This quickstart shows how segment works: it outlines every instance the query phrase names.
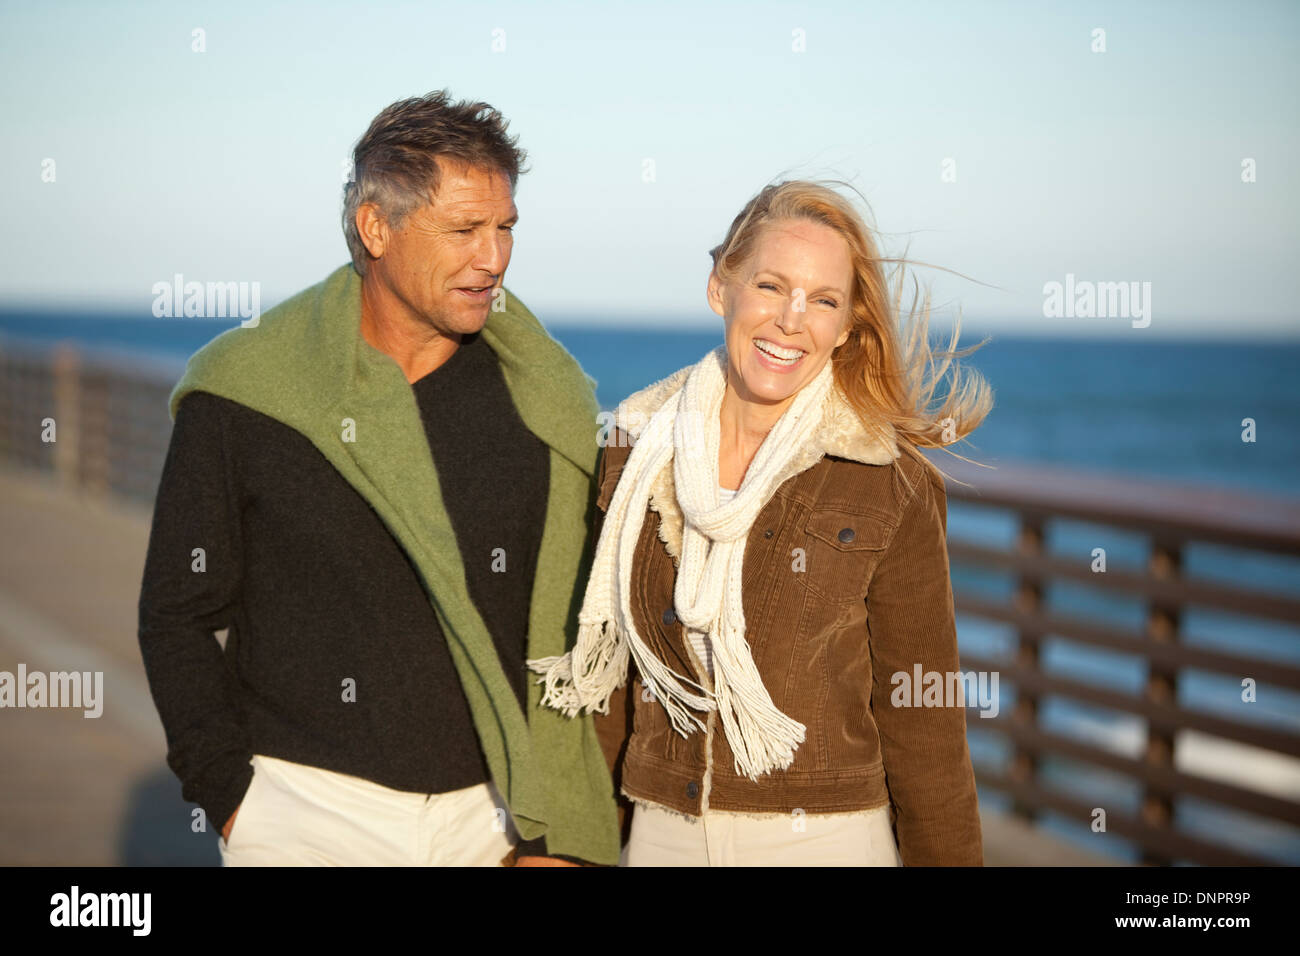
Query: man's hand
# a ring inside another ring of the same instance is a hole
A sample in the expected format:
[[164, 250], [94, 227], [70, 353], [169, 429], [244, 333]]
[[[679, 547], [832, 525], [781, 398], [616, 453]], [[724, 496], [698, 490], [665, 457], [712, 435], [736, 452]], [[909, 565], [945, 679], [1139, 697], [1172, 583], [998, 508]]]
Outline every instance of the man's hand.
[[580, 865], [570, 861], [552, 857], [540, 856], [523, 856], [517, 858], [515, 865], [518, 867], [576, 867]]
[[223, 827], [221, 833], [222, 837], [228, 844], [229, 840], [229, 836], [236, 817], [242, 804], [242, 801], [241, 803], [232, 814]]

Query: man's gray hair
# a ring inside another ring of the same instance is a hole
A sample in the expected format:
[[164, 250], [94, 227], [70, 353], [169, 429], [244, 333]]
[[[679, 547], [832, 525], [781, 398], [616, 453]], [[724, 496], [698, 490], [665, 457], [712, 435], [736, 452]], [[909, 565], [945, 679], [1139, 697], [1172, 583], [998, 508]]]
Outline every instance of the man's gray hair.
[[440, 186], [441, 171], [438, 158], [506, 174], [513, 194], [527, 154], [516, 146], [517, 138], [506, 135], [508, 124], [500, 113], [484, 102], [451, 101], [446, 91], [437, 91], [393, 103], [376, 116], [353, 150], [353, 172], [344, 187], [342, 225], [354, 267], [359, 275], [365, 276], [370, 257], [356, 226], [357, 211], [363, 203], [375, 203], [393, 228], [397, 228], [408, 215], [430, 202]]

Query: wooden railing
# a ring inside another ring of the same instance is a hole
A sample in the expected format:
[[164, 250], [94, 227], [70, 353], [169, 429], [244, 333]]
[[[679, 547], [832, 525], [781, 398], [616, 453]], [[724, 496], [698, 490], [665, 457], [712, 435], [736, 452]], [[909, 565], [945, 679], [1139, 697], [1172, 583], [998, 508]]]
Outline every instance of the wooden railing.
[[[1293, 594], [1186, 576], [1183, 566], [1187, 548], [1208, 543], [1292, 560], [1300, 556], [1300, 504], [1228, 491], [1184, 489], [1170, 483], [1096, 477], [1071, 470], [1021, 466], [988, 470], [938, 455], [934, 459], [950, 476], [947, 493], [954, 508], [998, 512], [1014, 521], [1018, 532], [1010, 548], [950, 535], [954, 581], [963, 567], [1001, 575], [1015, 584], [1010, 601], [961, 585], [954, 590], [959, 614], [1010, 628], [1017, 647], [1009, 658], [978, 654], [963, 639], [962, 669], [994, 673], [1015, 687], [1017, 701], [1012, 711], [990, 719], [971, 712], [970, 727], [1004, 740], [1012, 756], [1005, 764], [975, 763], [979, 784], [1009, 797], [1013, 811], [1031, 821], [1049, 812], [1092, 825], [1099, 803], [1053, 786], [1040, 771], [1046, 757], [1120, 776], [1142, 788], [1138, 812], [1106, 807], [1106, 829], [1140, 847], [1143, 861], [1241, 865], [1275, 862], [1176, 826], [1175, 807], [1181, 798], [1197, 798], [1293, 827], [1300, 827], [1300, 802], [1258, 788], [1190, 773], [1177, 767], [1178, 732], [1188, 730], [1293, 759], [1300, 758], [1300, 736], [1293, 727], [1230, 717], [1179, 705], [1179, 681], [1191, 669], [1255, 680], [1262, 687], [1300, 690], [1300, 667], [1242, 652], [1183, 644], [1183, 619], [1188, 607], [1205, 608], [1281, 624], [1299, 641], [1300, 600]], [[70, 488], [152, 503], [171, 431], [166, 401], [183, 365], [18, 345], [0, 339], [0, 463], [47, 471]], [[1146, 744], [1136, 758], [1054, 730], [1039, 719], [1041, 703], [1058, 697], [1142, 720]], [[1139, 534], [1147, 540], [1146, 566], [1092, 571], [1088, 554], [1053, 554], [1044, 543], [1053, 521], [1083, 522]], [[1142, 692], [1130, 693], [1054, 672], [1039, 662], [1044, 643], [1060, 639], [1096, 651], [1123, 654], [1146, 668]], [[1063, 613], [1044, 597], [1047, 586], [1064, 581], [1143, 603], [1145, 627], [1125, 630], [1100, 616]]]
[[[1012, 469], [976, 467], [941, 455], [931, 458], [949, 475], [948, 495], [953, 507], [997, 511], [1017, 523], [1014, 544], [1004, 549], [950, 535], [949, 549], [955, 580], [963, 567], [1010, 577], [1014, 598], [998, 600], [976, 587], [953, 587], [958, 613], [1005, 626], [1015, 634], [1014, 655], [990, 657], [962, 649], [962, 669], [992, 673], [1015, 686], [1016, 704], [1010, 714], [978, 719], [970, 706], [968, 725], [1002, 736], [1012, 755], [1002, 766], [976, 765], [978, 782], [1010, 797], [1013, 812], [1032, 820], [1047, 810], [1089, 826], [1097, 819], [1098, 803], [1045, 784], [1039, 769], [1047, 756], [1128, 778], [1142, 789], [1137, 813], [1105, 807], [1105, 828], [1138, 846], [1143, 862], [1161, 864], [1185, 861], [1213, 865], [1259, 865], [1279, 861], [1228, 846], [1175, 825], [1176, 801], [1189, 796], [1295, 828], [1300, 826], [1300, 802], [1254, 788], [1177, 769], [1178, 732], [1188, 730], [1292, 759], [1300, 758], [1300, 736], [1294, 728], [1244, 720], [1179, 705], [1179, 679], [1192, 668], [1270, 689], [1300, 690], [1300, 666], [1248, 653], [1183, 644], [1183, 618], [1190, 607], [1283, 625], [1291, 653], [1300, 645], [1300, 602], [1294, 594], [1183, 573], [1188, 548], [1206, 544], [1286, 560], [1300, 557], [1300, 504], [1272, 496], [1179, 486], [1173, 483], [1095, 476], [1064, 469], [1018, 465]], [[1138, 758], [1042, 727], [1039, 704], [1049, 696], [1140, 719], [1145, 726], [1145, 744]], [[1039, 659], [1044, 642], [1061, 639], [1080, 647], [1128, 656], [1146, 668], [1145, 684], [1136, 694], [1044, 670]], [[1108, 566], [1101, 572], [1090, 549], [1071, 555], [1051, 554], [1043, 542], [1050, 523], [1064, 520], [1140, 534], [1147, 542], [1145, 568]], [[1046, 587], [1062, 581], [1142, 603], [1146, 625], [1139, 630], [1053, 609], [1044, 598]]]
[[52, 473], [62, 485], [91, 494], [113, 494], [139, 502], [153, 502], [172, 428], [166, 402], [183, 366], [183, 362], [170, 363], [105, 352], [82, 352], [70, 346], [47, 347], [0, 339], [0, 462]]

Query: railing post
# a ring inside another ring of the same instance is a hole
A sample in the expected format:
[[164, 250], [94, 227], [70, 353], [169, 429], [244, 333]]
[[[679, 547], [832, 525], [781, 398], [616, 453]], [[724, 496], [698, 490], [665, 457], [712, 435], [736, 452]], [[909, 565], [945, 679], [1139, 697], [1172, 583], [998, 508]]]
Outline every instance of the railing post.
[[[1153, 600], [1149, 603], [1146, 624], [1146, 637], [1153, 642], [1170, 644], [1178, 642], [1181, 623], [1181, 610], [1179, 606]], [[1177, 704], [1177, 669], [1148, 659], [1148, 674], [1143, 693], [1148, 701], [1168, 706]], [[1180, 544], [1153, 538], [1148, 569], [1153, 578], [1166, 581], [1176, 579], [1181, 572], [1182, 557]], [[1174, 766], [1175, 735], [1170, 731], [1157, 730], [1148, 725], [1143, 761], [1150, 766], [1170, 769]], [[1146, 790], [1142, 797], [1141, 817], [1150, 827], [1171, 828], [1173, 820], [1173, 802], [1168, 796]], [[1140, 862], [1153, 865], [1167, 865], [1173, 861], [1166, 856], [1144, 847]]]
[[110, 405], [112, 394], [110, 373], [104, 368], [96, 368], [92, 374], [82, 376], [81, 404], [80, 409], [82, 425], [81, 456], [81, 489], [90, 494], [99, 496], [112, 492], [112, 446], [116, 430], [110, 420]]
[[8, 354], [5, 341], [0, 337], [0, 455], [5, 459], [21, 459], [18, 437], [21, 433], [21, 426], [14, 406], [18, 391], [17, 385], [18, 375], [16, 358]]
[[[76, 348], [61, 344], [54, 350], [51, 363], [54, 406], [50, 411], [55, 422], [54, 443], [52, 454], [54, 470], [58, 480], [67, 489], [77, 488], [81, 480], [81, 360]], [[30, 424], [36, 430], [41, 426], [39, 421]]]
[[[1021, 555], [1032, 558], [1043, 554], [1043, 523], [1041, 517], [1022, 514], [1016, 549]], [[1020, 613], [1035, 614], [1040, 613], [1042, 602], [1042, 589], [1038, 581], [1020, 574], [1016, 580], [1015, 604]], [[1038, 700], [1036, 692], [1020, 684], [1016, 689], [1016, 702], [1012, 720], [1028, 728], [1036, 727], [1038, 720]], [[1035, 754], [1016, 745], [1012, 755], [1009, 776], [1018, 783], [1034, 783], [1038, 775], [1038, 759]], [[1023, 628], [1018, 632], [1017, 665], [1023, 674], [1040, 672], [1038, 642]], [[1028, 821], [1034, 821], [1036, 817], [1034, 804], [1015, 796], [1012, 802], [1012, 812]]]

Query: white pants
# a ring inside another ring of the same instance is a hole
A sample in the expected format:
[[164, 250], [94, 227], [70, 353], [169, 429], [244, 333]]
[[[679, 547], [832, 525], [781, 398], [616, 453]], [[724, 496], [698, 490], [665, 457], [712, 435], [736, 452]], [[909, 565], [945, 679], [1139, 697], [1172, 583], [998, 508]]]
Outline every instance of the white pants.
[[631, 834], [620, 864], [627, 866], [901, 866], [888, 805], [870, 811], [839, 814], [775, 814], [759, 817], [707, 809], [701, 817], [690, 818], [656, 806], [638, 803], [634, 805]]
[[430, 795], [393, 790], [360, 778], [257, 754], [251, 760], [254, 776], [236, 816], [228, 841], [218, 839], [224, 866], [303, 866], [326, 865], [363, 866], [499, 866], [519, 838], [505, 805], [490, 782], [442, 794]]

